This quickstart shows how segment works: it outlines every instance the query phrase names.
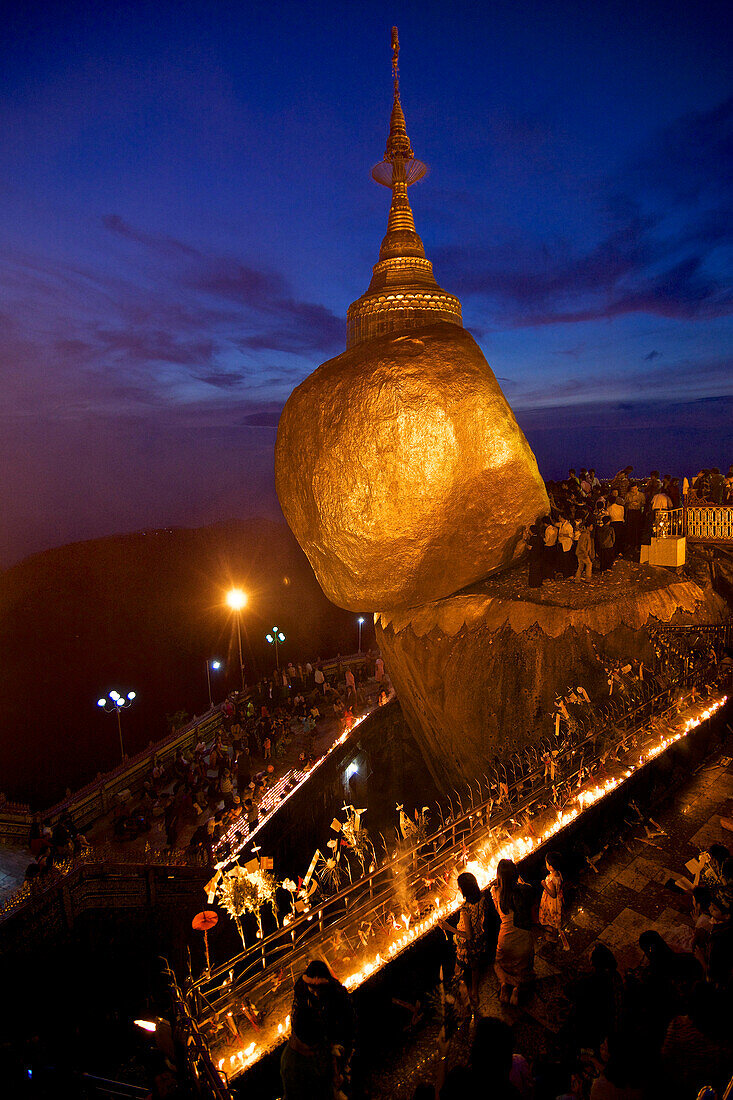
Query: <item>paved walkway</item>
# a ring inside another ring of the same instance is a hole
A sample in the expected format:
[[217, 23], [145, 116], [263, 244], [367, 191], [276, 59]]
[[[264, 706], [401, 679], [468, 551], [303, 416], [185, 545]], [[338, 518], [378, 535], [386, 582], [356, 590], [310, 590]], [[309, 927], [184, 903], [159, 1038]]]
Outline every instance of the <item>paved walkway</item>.
[[[107, 813], [84, 832], [93, 847], [104, 845], [123, 862], [135, 862], [136, 855], [142, 860], [150, 849], [162, 849], [167, 847], [163, 816], [153, 817], [150, 831], [132, 840], [118, 840], [114, 834], [114, 810]], [[0, 903], [22, 886], [26, 870], [32, 859], [30, 851], [23, 847], [13, 847], [0, 844]], [[325, 716], [318, 724], [313, 740], [315, 756], [320, 757], [328, 751], [341, 734], [343, 726], [332, 714], [333, 695], [327, 697], [321, 708]], [[273, 784], [281, 777], [299, 772], [298, 757], [305, 743], [302, 735], [295, 733], [284, 757], [271, 760], [276, 769], [272, 779]], [[360, 686], [360, 705], [354, 709], [358, 716], [374, 710], [381, 685], [372, 679]], [[177, 848], [185, 850], [198, 822], [183, 823], [179, 832]], [[252, 758], [252, 773], [267, 766], [263, 759]], [[171, 793], [172, 783], [162, 793]], [[210, 815], [204, 814], [203, 820]]]
[[22, 848], [0, 845], [0, 903], [16, 891], [23, 883], [26, 869], [32, 860], [32, 856], [28, 850]]
[[[552, 1048], [554, 1038], [567, 1016], [569, 1006], [562, 993], [567, 982], [589, 965], [590, 952], [601, 941], [613, 950], [622, 972], [642, 961], [637, 939], [642, 931], [655, 928], [675, 950], [689, 950], [692, 933], [689, 897], [664, 886], [671, 876], [690, 875], [684, 865], [714, 841], [733, 848], [733, 833], [722, 828], [719, 818], [733, 816], [733, 764], [730, 739], [725, 750], [712, 757], [662, 806], [651, 812], [665, 834], [651, 837], [629, 807], [626, 833], [596, 861], [597, 873], [589, 865], [578, 881], [577, 902], [566, 928], [571, 949], [567, 953], [553, 944], [539, 950], [536, 957], [537, 983], [522, 1010], [500, 1006], [493, 968], [483, 980], [480, 992], [480, 1014], [502, 1017], [514, 1026], [515, 1049], [530, 1060]], [[367, 1094], [374, 1100], [409, 1100], [418, 1084], [432, 1081], [437, 1064], [437, 1023], [409, 1030], [409, 1012], [404, 1011], [405, 1039], [399, 1050], [393, 1049], [372, 1070]], [[449, 1062], [467, 1060], [471, 1032], [464, 1024], [453, 1042]]]

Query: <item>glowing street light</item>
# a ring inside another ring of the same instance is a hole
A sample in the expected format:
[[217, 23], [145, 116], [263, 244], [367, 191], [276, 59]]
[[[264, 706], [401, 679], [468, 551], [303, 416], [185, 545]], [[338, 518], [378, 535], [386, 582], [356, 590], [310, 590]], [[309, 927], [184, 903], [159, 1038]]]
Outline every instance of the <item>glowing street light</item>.
[[132, 704], [136, 697], [136, 692], [132, 691], [128, 692], [126, 696], [121, 695], [117, 690], [111, 690], [106, 697], [102, 697], [97, 700], [97, 706], [109, 714], [115, 713], [117, 717], [118, 730], [120, 743], [121, 757], [124, 762], [125, 756], [121, 725], [121, 710], [129, 708]]
[[357, 621], [358, 623], [358, 652], [360, 655], [362, 648], [362, 628], [365, 621], [364, 617], [359, 617]]
[[208, 659], [206, 662], [206, 667], [208, 690], [210, 709], [213, 709], [213, 705], [211, 681], [211, 671], [219, 671], [222, 667], [222, 662], [216, 659]]
[[266, 641], [270, 644], [275, 644], [276, 662], [276, 666], [279, 670], [279, 644], [286, 640], [284, 633], [275, 625], [272, 629], [271, 633], [266, 634]]
[[241, 615], [242, 609], [246, 606], [248, 598], [245, 592], [239, 588], [233, 588], [227, 593], [226, 600], [227, 604], [236, 614], [238, 640], [241, 676], [242, 684], [242, 691], [245, 691], [245, 683], [241, 633]]

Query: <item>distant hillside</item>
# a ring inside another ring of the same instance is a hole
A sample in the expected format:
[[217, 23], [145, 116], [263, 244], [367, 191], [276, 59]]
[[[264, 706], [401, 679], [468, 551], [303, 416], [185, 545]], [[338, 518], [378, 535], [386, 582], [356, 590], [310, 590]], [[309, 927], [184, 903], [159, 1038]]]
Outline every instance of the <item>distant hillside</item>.
[[[0, 574], [0, 788], [8, 797], [25, 798], [42, 805], [117, 763], [119, 756], [116, 720], [97, 709], [96, 698], [113, 688], [139, 693], [133, 707], [122, 715], [125, 748], [132, 754], [166, 732], [165, 715], [183, 709], [200, 714], [207, 706], [205, 663], [209, 655], [227, 660], [226, 674], [213, 677], [215, 699], [238, 681], [236, 629], [222, 598], [232, 582], [244, 586], [251, 600], [243, 616], [245, 664], [250, 679], [274, 668], [274, 654], [263, 636], [275, 624], [288, 636], [281, 653], [286, 660], [354, 652], [357, 640], [356, 617], [335, 607], [325, 598], [303, 553], [285, 524], [258, 519], [193, 529], [167, 529], [77, 543], [35, 555]], [[371, 621], [366, 617], [364, 645], [373, 640]]]

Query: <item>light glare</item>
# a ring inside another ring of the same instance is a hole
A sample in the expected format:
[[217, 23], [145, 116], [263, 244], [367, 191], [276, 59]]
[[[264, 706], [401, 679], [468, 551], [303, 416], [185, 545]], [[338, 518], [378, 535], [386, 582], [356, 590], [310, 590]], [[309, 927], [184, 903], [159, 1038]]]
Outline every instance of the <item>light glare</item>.
[[247, 602], [247, 596], [244, 591], [238, 588], [233, 588], [227, 594], [226, 599], [227, 603], [232, 610], [239, 611], [245, 607]]

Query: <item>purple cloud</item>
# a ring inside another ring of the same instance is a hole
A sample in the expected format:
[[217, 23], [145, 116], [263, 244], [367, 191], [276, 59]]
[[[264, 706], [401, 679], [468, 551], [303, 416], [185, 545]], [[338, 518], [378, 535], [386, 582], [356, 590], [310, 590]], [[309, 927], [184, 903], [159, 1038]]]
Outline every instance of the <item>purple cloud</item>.
[[526, 236], [505, 246], [483, 246], [479, 243], [436, 250], [435, 261], [454, 272], [445, 281], [462, 296], [488, 300], [499, 324], [516, 327], [583, 322], [640, 313], [684, 320], [705, 320], [729, 315], [733, 302], [723, 251], [733, 243], [733, 206], [729, 171], [733, 150], [733, 99], [711, 111], [685, 117], [654, 138], [645, 154], [600, 187], [596, 243], [584, 250], [566, 240], [549, 240]]

